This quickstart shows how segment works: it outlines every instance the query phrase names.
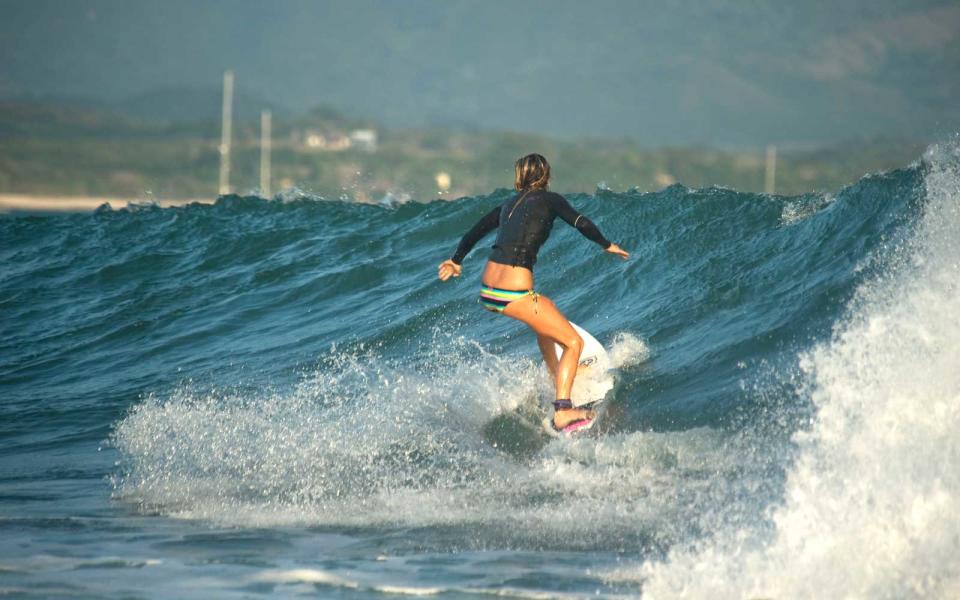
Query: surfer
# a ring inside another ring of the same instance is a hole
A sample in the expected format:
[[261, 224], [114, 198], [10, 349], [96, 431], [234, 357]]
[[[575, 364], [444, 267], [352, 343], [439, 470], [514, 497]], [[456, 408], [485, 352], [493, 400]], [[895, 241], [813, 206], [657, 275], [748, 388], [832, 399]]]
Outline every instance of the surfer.
[[[482, 276], [480, 301], [486, 309], [503, 314], [526, 324], [536, 333], [539, 348], [555, 382], [556, 392], [552, 423], [554, 428], [570, 432], [589, 423], [593, 416], [592, 411], [575, 408], [569, 399], [583, 346], [582, 338], [550, 299], [534, 291], [533, 268], [539, 250], [549, 236], [555, 218], [559, 217], [606, 251], [627, 260], [628, 253], [604, 237], [594, 223], [574, 209], [563, 196], [548, 190], [551, 166], [541, 154], [530, 154], [516, 160], [514, 186], [518, 193], [482, 217], [462, 238], [453, 256], [439, 265], [438, 274], [442, 281], [461, 276], [461, 263], [477, 242], [494, 229], [500, 229]], [[555, 342], [564, 348], [559, 360], [554, 351]]]

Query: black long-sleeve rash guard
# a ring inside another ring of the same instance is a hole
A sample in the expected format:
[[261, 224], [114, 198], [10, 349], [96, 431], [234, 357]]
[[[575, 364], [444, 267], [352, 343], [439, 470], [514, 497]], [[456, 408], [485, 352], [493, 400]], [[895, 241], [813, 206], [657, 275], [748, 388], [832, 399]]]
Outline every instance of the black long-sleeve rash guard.
[[575, 210], [562, 195], [544, 190], [535, 190], [512, 197], [485, 215], [464, 235], [451, 260], [459, 265], [478, 241], [491, 231], [499, 227], [499, 231], [489, 259], [497, 263], [524, 267], [532, 270], [539, 250], [550, 234], [554, 220], [558, 216], [586, 237], [607, 249], [611, 244], [601, 233], [594, 223]]

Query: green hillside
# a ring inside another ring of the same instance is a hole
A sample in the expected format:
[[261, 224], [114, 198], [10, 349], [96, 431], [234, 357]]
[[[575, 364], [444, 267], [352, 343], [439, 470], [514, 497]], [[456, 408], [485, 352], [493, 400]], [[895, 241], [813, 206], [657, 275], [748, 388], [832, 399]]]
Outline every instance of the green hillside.
[[[746, 191], [762, 191], [764, 183], [763, 148], [753, 151], [700, 148], [644, 148], [631, 141], [597, 139], [574, 141], [510, 132], [468, 132], [435, 128], [414, 130], [384, 129], [369, 121], [348, 118], [326, 107], [303, 115], [274, 121], [273, 190], [293, 187], [329, 198], [345, 197], [364, 201], [377, 200], [388, 194], [422, 200], [480, 194], [511, 185], [513, 159], [532, 150], [545, 154], [554, 166], [554, 188], [564, 192], [589, 192], [598, 188], [656, 190], [675, 181], [691, 187], [718, 185]], [[211, 121], [190, 124], [149, 122], [98, 110], [58, 106], [8, 103], [0, 106], [0, 193], [177, 198], [211, 198], [217, 194], [219, 123]], [[780, 149], [776, 192], [790, 194], [839, 188], [867, 173], [902, 166], [919, 157], [923, 144], [898, 140], [877, 140], [821, 149]], [[259, 121], [235, 123], [231, 186], [243, 194], [259, 186]], [[377, 131], [376, 149], [350, 148], [335, 150], [309, 146], [310, 135], [332, 145], [359, 128]], [[442, 195], [435, 179], [440, 171], [450, 175], [450, 189]]]

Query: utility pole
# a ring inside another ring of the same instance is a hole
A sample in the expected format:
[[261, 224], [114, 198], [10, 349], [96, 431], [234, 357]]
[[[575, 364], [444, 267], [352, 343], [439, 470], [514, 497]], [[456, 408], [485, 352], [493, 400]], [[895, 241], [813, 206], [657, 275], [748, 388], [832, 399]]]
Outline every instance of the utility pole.
[[234, 75], [232, 70], [224, 71], [223, 86], [222, 127], [222, 134], [221, 143], [219, 147], [220, 161], [219, 195], [230, 194], [230, 154], [231, 148], [233, 96]]
[[269, 198], [271, 193], [271, 140], [272, 116], [270, 110], [265, 110], [261, 112], [261, 131], [260, 154], [260, 190], [264, 198]]
[[769, 144], [766, 149], [765, 174], [765, 183], [764, 190], [766, 194], [771, 195], [775, 194], [776, 162], [777, 150], [775, 145]]

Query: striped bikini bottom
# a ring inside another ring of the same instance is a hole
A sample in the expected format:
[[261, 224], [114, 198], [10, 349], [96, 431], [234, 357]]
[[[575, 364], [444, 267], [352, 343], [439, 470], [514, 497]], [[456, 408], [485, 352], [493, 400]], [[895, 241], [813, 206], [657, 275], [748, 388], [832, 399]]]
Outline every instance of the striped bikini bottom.
[[485, 309], [495, 312], [502, 312], [512, 302], [528, 296], [533, 296], [536, 302], [537, 294], [532, 290], [506, 290], [482, 285], [479, 300]]

